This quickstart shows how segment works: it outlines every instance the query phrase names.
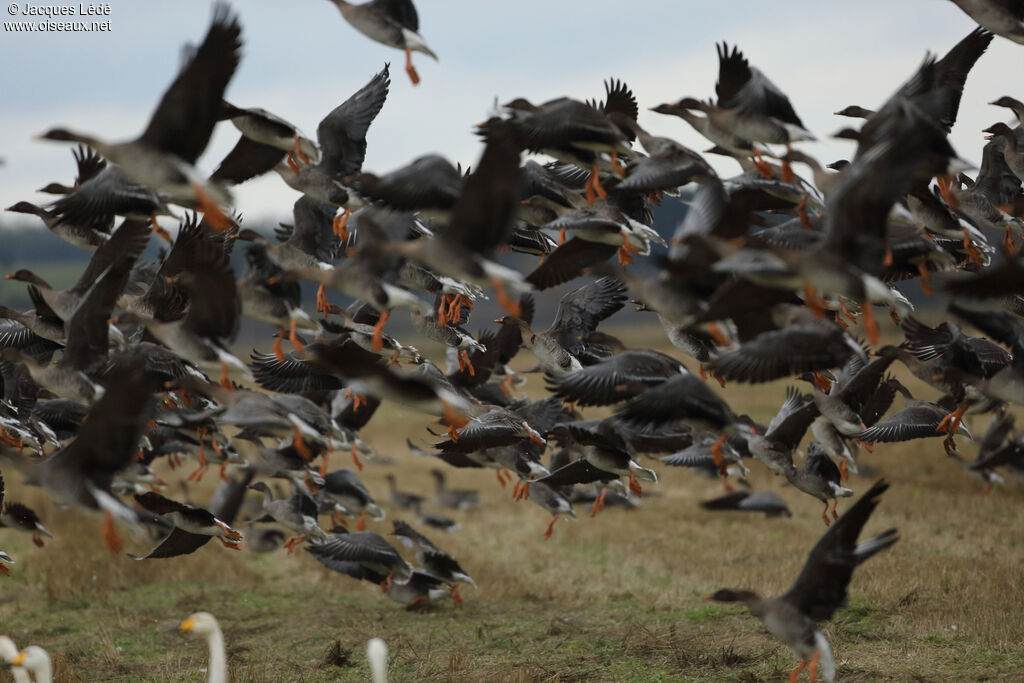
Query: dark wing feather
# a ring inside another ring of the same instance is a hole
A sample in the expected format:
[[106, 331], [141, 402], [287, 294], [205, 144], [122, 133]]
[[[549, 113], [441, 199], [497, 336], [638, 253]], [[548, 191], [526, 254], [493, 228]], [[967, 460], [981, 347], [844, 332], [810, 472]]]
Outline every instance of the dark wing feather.
[[370, 4], [379, 9], [388, 17], [396, 22], [401, 26], [415, 32], [419, 32], [418, 15], [412, 0], [373, 0]]
[[92, 406], [87, 418], [82, 424], [75, 439], [52, 455], [42, 466], [46, 468], [64, 469], [79, 473], [83, 477], [102, 483], [110, 480], [116, 472], [128, 465], [134, 456], [139, 438], [151, 416], [154, 405], [153, 394], [159, 387], [138, 363], [126, 363], [111, 370], [106, 379], [106, 390], [102, 397]]
[[214, 241], [203, 241], [199, 245], [185, 281], [180, 283], [189, 295], [189, 308], [183, 323], [187, 329], [204, 338], [231, 341], [237, 333], [241, 314], [241, 301], [238, 296], [236, 279], [228, 255], [224, 252], [223, 245]]
[[390, 83], [389, 68], [386, 64], [384, 69], [373, 77], [368, 83], [328, 114], [319, 124], [317, 134], [322, 153], [321, 167], [331, 178], [341, 181], [346, 177], [359, 172], [365, 157], [367, 130], [381, 109], [387, 96]]
[[139, 141], [174, 155], [193, 165], [206, 147], [220, 113], [223, 93], [239, 62], [241, 26], [226, 4], [218, 3], [214, 9], [213, 22], [203, 42], [164, 94]]
[[257, 142], [243, 135], [220, 163], [211, 176], [210, 180], [232, 185], [241, 183], [269, 172], [285, 157], [286, 152], [272, 146]]
[[796, 448], [810, 425], [818, 415], [819, 411], [813, 402], [805, 402], [803, 397], [793, 386], [787, 389], [787, 394], [782, 408], [769, 424], [768, 430], [765, 435], [770, 441], [785, 444], [791, 449]]
[[858, 545], [857, 539], [879, 501], [879, 496], [890, 486], [881, 479], [852, 506], [823, 535], [811, 551], [800, 574], [790, 589], [780, 598], [796, 607], [802, 613], [817, 621], [828, 620], [836, 609], [844, 605], [847, 597], [846, 591], [854, 569], [872, 555], [893, 545], [899, 539], [895, 529], [891, 529], [872, 539]]
[[718, 80], [716, 84], [717, 106], [724, 108], [731, 108], [739, 104], [734, 100], [740, 91], [750, 80], [752, 75], [748, 61], [735, 45], [730, 52], [728, 45], [724, 42], [716, 46], [719, 62], [719, 71]]
[[142, 494], [135, 494], [134, 499], [140, 506], [149, 511], [159, 515], [163, 515], [175, 512], [183, 513], [187, 513], [194, 509], [193, 507], [168, 498], [154, 491], [149, 491]]
[[944, 435], [936, 430], [947, 411], [934, 404], [911, 406], [895, 413], [887, 419], [876, 424], [852, 436], [859, 440], [869, 442], [896, 442]]
[[333, 534], [326, 542], [310, 544], [306, 549], [313, 555], [319, 557], [328, 557], [334, 560], [357, 562], [365, 562], [388, 565], [401, 559], [396, 549], [387, 542], [384, 538], [373, 532], [357, 532], [344, 534]]
[[512, 410], [534, 429], [543, 435], [553, 428], [562, 412], [562, 401], [557, 397], [553, 396], [530, 402]]
[[126, 220], [105, 245], [114, 244], [119, 250], [113, 262], [89, 289], [67, 322], [67, 342], [61, 363], [80, 370], [89, 371], [104, 363], [108, 350], [108, 323], [116, 303], [127, 285], [132, 267], [148, 243], [151, 228], [143, 221]]
[[94, 177], [106, 167], [106, 160], [101, 157], [97, 152], [90, 147], [80, 145], [73, 153], [76, 162], [77, 172], [75, 183], [76, 187], [80, 186]]
[[340, 241], [333, 231], [332, 223], [336, 210], [333, 206], [304, 195], [297, 200], [293, 207], [294, 226], [286, 243], [321, 261], [329, 263], [334, 260], [335, 254], [340, 247]]
[[625, 284], [613, 277], [605, 277], [565, 294], [561, 299], [555, 320], [547, 332], [572, 354], [582, 347], [590, 333], [594, 331], [600, 322], [620, 310], [627, 300]]
[[477, 167], [464, 181], [461, 195], [454, 206], [450, 224], [443, 234], [443, 238], [452, 240], [460, 246], [477, 254], [486, 254], [506, 242], [514, 225], [519, 206], [520, 169], [519, 165], [521, 148], [508, 124], [499, 120], [492, 120], [486, 128], [486, 145]]
[[1024, 359], [1024, 326], [1017, 317], [1009, 313], [993, 311], [977, 311], [966, 308], [952, 301], [949, 306], [949, 311], [954, 315], [968, 322], [982, 332], [990, 336], [997, 341], [1011, 348], [1014, 359]]
[[167, 537], [157, 546], [144, 556], [128, 555], [135, 560], [157, 559], [175, 557], [192, 553], [210, 541], [213, 537], [208, 535], [194, 534], [175, 527]]
[[550, 474], [536, 480], [535, 481], [551, 487], [557, 487], [566, 485], [592, 483], [597, 481], [608, 482], [620, 479], [619, 475], [605, 471], [593, 466], [585, 458], [579, 458], [555, 470]]
[[837, 326], [833, 328], [815, 324], [811, 325], [796, 325], [780, 330], [769, 331], [760, 335], [752, 341], [742, 344], [738, 349], [722, 353], [709, 363], [714, 371], [728, 380], [755, 383], [769, 381], [806, 372], [813, 372], [842, 366], [855, 351], [843, 341], [843, 331]]
[[546, 256], [544, 261], [526, 277], [527, 281], [539, 290], [547, 289], [570, 281], [582, 275], [584, 270], [597, 263], [605, 261], [617, 252], [616, 246], [593, 242], [574, 237]]

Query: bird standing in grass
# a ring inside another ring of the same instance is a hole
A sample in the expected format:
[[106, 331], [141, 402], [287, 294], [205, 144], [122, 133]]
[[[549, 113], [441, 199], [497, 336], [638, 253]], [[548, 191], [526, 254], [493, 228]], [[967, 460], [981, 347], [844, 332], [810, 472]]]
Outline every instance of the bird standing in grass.
[[802, 670], [809, 665], [809, 680], [815, 681], [819, 666], [825, 680], [831, 682], [835, 676], [835, 663], [828, 639], [816, 623], [830, 619], [835, 611], [847, 603], [847, 588], [855, 568], [875, 554], [890, 547], [899, 540], [897, 530], [892, 528], [858, 545], [857, 538], [878, 503], [879, 497], [890, 485], [880, 480], [845, 513], [821, 538], [811, 551], [802, 571], [787, 593], [775, 598], [764, 598], [749, 590], [721, 589], [706, 599], [722, 602], [744, 602], [752, 615], [761, 619], [767, 629], [794, 650], [802, 659], [801, 664], [790, 673], [789, 683], [796, 683]]

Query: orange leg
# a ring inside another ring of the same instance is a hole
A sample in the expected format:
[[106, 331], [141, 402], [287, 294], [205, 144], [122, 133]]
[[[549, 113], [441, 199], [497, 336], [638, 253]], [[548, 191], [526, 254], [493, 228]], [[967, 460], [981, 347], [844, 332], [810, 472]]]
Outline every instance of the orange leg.
[[918, 263], [918, 269], [920, 276], [920, 286], [924, 294], [930, 298], [933, 294], [933, 290], [929, 282], [931, 276], [929, 271], [925, 262]]
[[799, 675], [804, 669], [808, 664], [808, 660], [803, 660], [798, 667], [797, 667], [790, 673], [789, 678], [789, 683], [798, 683], [799, 679]]
[[1015, 241], [1012, 232], [1011, 227], [1007, 225], [1002, 243], [1003, 250], [1006, 255], [1014, 255], [1020, 248]]
[[293, 318], [290, 322], [289, 341], [295, 350], [300, 352], [304, 352], [304, 346], [298, 337], [296, 329], [296, 322]]
[[563, 244], [566, 240], [566, 231], [563, 227], [559, 232], [558, 242], [556, 242], [560, 245]]
[[0, 573], [2, 573], [6, 576], [10, 575], [9, 569], [4, 565], [0, 562]]
[[812, 230], [813, 226], [806, 208], [809, 195], [806, 192], [797, 206], [797, 212], [801, 223], [805, 229]]
[[639, 497], [642, 496], [642, 489], [635, 477], [635, 470], [631, 468], [629, 476], [629, 482], [628, 482], [630, 491]]
[[33, 544], [40, 548], [44, 546], [44, 542], [42, 538], [39, 534], [33, 534], [32, 539]]
[[226, 534], [228, 539], [236, 541], [242, 540], [243, 536], [238, 532], [232, 529], [225, 524], [219, 522], [218, 525]]
[[150, 222], [154, 233], [158, 235], [162, 239], [169, 244], [172, 242], [171, 238], [168, 232], [159, 225], [155, 215], [150, 215]]
[[105, 519], [102, 529], [102, 534], [105, 542], [111, 553], [119, 553], [123, 546], [123, 542], [117, 533], [114, 525], [112, 513], [108, 511], [105, 515]]
[[316, 296], [317, 310], [325, 315], [330, 314], [330, 305], [325, 293], [325, 287], [322, 283], [318, 288]]
[[[784, 159], [781, 161], [781, 177], [784, 182], [791, 183], [796, 177], [789, 161]], [[792, 151], [789, 145], [787, 145], [787, 152]]]
[[387, 592], [393, 585], [393, 580], [392, 575], [390, 572], [385, 578], [383, 582], [380, 584], [382, 592]]
[[241, 551], [241, 548], [237, 542], [218, 537], [218, 539], [222, 544], [224, 546], [228, 548]]
[[722, 451], [722, 445], [726, 442], [727, 436], [723, 433], [712, 445], [710, 451], [715, 465], [719, 467], [724, 474], [725, 466], [724, 455]]
[[286, 163], [290, 170], [297, 175], [300, 173], [300, 168], [293, 158], [293, 153], [289, 152], [286, 157]]
[[597, 164], [594, 164], [585, 187], [588, 204], [592, 204], [598, 198], [603, 200], [607, 199], [607, 194], [600, 182], [599, 175], [599, 170]]
[[284, 546], [289, 554], [293, 552], [294, 548], [299, 544], [305, 540], [306, 536], [304, 533], [288, 538]]
[[456, 605], [461, 606], [464, 601], [459, 592], [459, 583], [454, 583], [451, 589], [451, 594], [452, 598]]
[[764, 178], [769, 180], [773, 178], [774, 174], [771, 165], [766, 162], [761, 155], [758, 149], [755, 146], [754, 151], [754, 167]]
[[830, 522], [827, 515], [829, 507], [829, 504], [826, 500], [824, 509], [821, 516], [826, 526], [830, 526]]
[[464, 356], [465, 361], [465, 365], [469, 372], [470, 376], [475, 376], [475, 369], [470, 359], [468, 350], [463, 349], [462, 352]]
[[610, 154], [610, 164], [613, 170], [620, 178], [625, 177], [625, 171], [618, 159], [618, 154], [617, 150], [613, 149]]
[[710, 322], [708, 325], [708, 331], [717, 344], [721, 346], [729, 345], [729, 339], [716, 322]]
[[450, 300], [453, 295], [445, 294], [441, 296], [437, 312], [438, 326], [444, 326], [448, 324], [449, 320]]
[[319, 472], [320, 476], [322, 477], [326, 476], [328, 468], [328, 464], [330, 451], [326, 449], [323, 454]]
[[955, 210], [959, 208], [959, 200], [952, 190], [953, 179], [949, 176], [938, 176], [936, 180], [940, 193], [950, 208]]
[[840, 471], [841, 481], [847, 481], [849, 477], [849, 473], [847, 461], [844, 457], [838, 465], [839, 473]]
[[623, 243], [618, 250], [618, 258], [620, 265], [624, 266], [633, 262], [633, 255], [639, 253], [639, 249], [632, 245], [629, 240], [628, 235], [624, 230], [622, 234], [623, 239]]
[[204, 216], [203, 220], [211, 225], [216, 231], [225, 232], [236, 226], [235, 223], [225, 215], [223, 211], [209, 196], [201, 187], [198, 183], [194, 183], [193, 188], [197, 197], [197, 209], [203, 212]]
[[983, 265], [984, 262], [980, 253], [974, 246], [970, 236], [969, 228], [964, 228], [963, 231], [964, 236], [963, 243], [967, 255], [968, 261], [972, 262], [978, 265]]
[[[503, 476], [503, 470], [499, 469], [495, 471], [497, 478], [502, 488], [506, 488], [507, 483]], [[514, 491], [515, 494], [518, 491]]]
[[813, 373], [812, 377], [815, 385], [823, 392], [827, 394], [830, 391], [831, 383], [820, 371]]
[[873, 305], [868, 300], [861, 305], [861, 316], [865, 332], [869, 343], [873, 345], [877, 345], [880, 338], [880, 331], [873, 313]]
[[273, 349], [275, 356], [279, 362], [283, 362], [285, 359], [285, 355], [282, 346], [282, 339], [285, 333], [285, 329], [281, 328], [275, 337], [273, 345]]
[[409, 48], [405, 48], [406, 60], [406, 64], [405, 69], [413, 85], [418, 85], [420, 81], [418, 74], [412, 63], [411, 51]]
[[362, 471], [364, 467], [357, 455], [357, 448], [354, 443], [351, 450], [351, 457], [353, 461], [356, 466], [358, 471]]
[[[527, 500], [530, 496], [530, 480], [523, 480], [520, 485], [519, 492], [519, 500]], [[511, 477], [510, 472], [507, 476]]]
[[390, 316], [390, 312], [385, 309], [380, 315], [377, 321], [373, 327], [372, 347], [374, 351], [378, 353], [381, 351], [383, 343], [382, 338], [382, 330]]
[[817, 318], [824, 319], [824, 303], [817, 295], [813, 286], [809, 281], [805, 281], [804, 287], [805, 303], [808, 308], [812, 311]]
[[838, 520], [837, 505], [838, 507], [838, 499], [834, 499], [831, 514], [833, 520]]
[[226, 469], [228, 464], [229, 463], [225, 462], [220, 465], [218, 472], [219, 477], [222, 481], [227, 482], [228, 478], [226, 475]]
[[343, 242], [347, 241], [349, 237], [349, 234], [346, 228], [346, 225], [351, 214], [350, 210], [346, 208], [342, 215], [340, 217], [336, 215], [332, 222], [332, 228], [335, 235]]
[[841, 296], [839, 299], [840, 303], [841, 313], [852, 323], [857, 324], [857, 317], [850, 312], [847, 307], [844, 299]]
[[297, 133], [294, 137], [294, 154], [302, 160], [307, 165], [311, 163], [311, 159], [305, 153], [301, 151], [300, 144], [300, 137]]
[[412, 599], [408, 604], [406, 608], [408, 610], [412, 609], [418, 605], [422, 605], [421, 610], [422, 612], [426, 612], [429, 599], [427, 596], [418, 596]]
[[967, 404], [961, 404], [955, 411], [946, 415], [940, 422], [936, 429], [936, 433], [948, 432], [954, 435], [958, 430], [964, 414], [967, 408]]
[[360, 514], [356, 522], [356, 527], [358, 531], [365, 531], [366, 527], [366, 513], [365, 508]]
[[293, 425], [294, 433], [294, 437], [293, 435], [292, 445], [302, 458], [307, 461], [311, 460], [312, 454], [303, 441], [301, 429], [298, 425]]
[[819, 658], [819, 652], [816, 650], [813, 655], [810, 664], [808, 671], [808, 677], [809, 683], [815, 683], [816, 681], [817, 670]]
[[491, 279], [495, 290], [496, 298], [499, 304], [510, 315], [517, 318], [521, 316], [522, 312], [519, 302], [511, 297], [505, 290], [500, 278], [495, 277]]
[[223, 388], [230, 390], [234, 390], [234, 386], [229, 379], [228, 374], [228, 367], [227, 363], [222, 361], [222, 369], [220, 377], [220, 383]]
[[558, 515], [552, 517], [550, 521], [547, 524], [544, 536], [544, 540], [547, 540], [551, 537], [554, 525], [558, 519]]

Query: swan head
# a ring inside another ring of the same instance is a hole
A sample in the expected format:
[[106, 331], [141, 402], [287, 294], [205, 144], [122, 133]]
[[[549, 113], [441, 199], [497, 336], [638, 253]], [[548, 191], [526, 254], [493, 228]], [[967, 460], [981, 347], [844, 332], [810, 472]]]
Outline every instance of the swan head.
[[179, 625], [179, 631], [184, 632], [192, 632], [201, 635], [208, 635], [220, 630], [219, 625], [215, 617], [211, 614], [207, 612], [198, 612], [191, 615]]

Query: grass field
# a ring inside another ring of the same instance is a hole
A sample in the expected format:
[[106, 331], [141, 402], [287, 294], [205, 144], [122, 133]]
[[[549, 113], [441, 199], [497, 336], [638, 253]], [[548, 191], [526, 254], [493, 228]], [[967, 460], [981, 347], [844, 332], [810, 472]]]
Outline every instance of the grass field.
[[[661, 480], [640, 510], [608, 509], [592, 520], [581, 508], [579, 522], [559, 521], [549, 542], [541, 538], [548, 514], [530, 502], [514, 502], [489, 471], [448, 470], [451, 485], [483, 490], [483, 507], [474, 513], [453, 513], [463, 525], [457, 534], [427, 533], [439, 545], [453, 554], [479, 583], [479, 590], [463, 587], [464, 607], [445, 602], [426, 613], [409, 612], [382, 596], [378, 588], [332, 573], [299, 549], [294, 555], [232, 552], [213, 542], [189, 557], [138, 563], [105, 552], [97, 521], [55, 509], [43, 494], [9, 482], [10, 495], [35, 505], [58, 539], [37, 550], [26, 536], [0, 531], [0, 546], [18, 560], [0, 584], [0, 625], [19, 645], [40, 644], [52, 653], [58, 681], [205, 681], [206, 644], [176, 632], [177, 623], [193, 611], [210, 610], [222, 621], [232, 679], [239, 681], [357, 681], [369, 678], [363, 652], [368, 637], [383, 636], [392, 652], [390, 675], [395, 681], [781, 681], [798, 661], [740, 607], [704, 602], [702, 597], [720, 587], [747, 587], [770, 595], [787, 589], [823, 529], [818, 502], [783, 484], [754, 462], [751, 477], [755, 487], [776, 489], [795, 513], [792, 519], [766, 519], [756, 514], [703, 512], [696, 502], [720, 494], [721, 485], [655, 463]], [[898, 526], [903, 540], [859, 569], [851, 585], [851, 603], [825, 628], [833, 643], [840, 680], [1024, 680], [1024, 585], [1020, 563], [1024, 552], [1022, 488], [1012, 483], [984, 496], [981, 484], [944, 455], [940, 438], [877, 449], [860, 457], [876, 469], [871, 479], [854, 477], [850, 484], [859, 494], [879, 475], [893, 483], [865, 532]], [[432, 491], [428, 470], [438, 462], [412, 457], [404, 445], [406, 435], [426, 437], [427, 419], [397, 408], [380, 413], [362, 433], [380, 456], [363, 471], [364, 482], [386, 504], [385, 473], [396, 472], [402, 489]], [[784, 384], [756, 388], [729, 386], [725, 393], [736, 409], [766, 420], [781, 403]], [[383, 534], [395, 516], [390, 509], [388, 519], [369, 527]], [[217, 484], [213, 469], [202, 488], [210, 491]], [[964, 456], [973, 458], [974, 446], [963, 443]], [[331, 466], [349, 462], [338, 453]], [[533, 363], [524, 351], [520, 366]]]

